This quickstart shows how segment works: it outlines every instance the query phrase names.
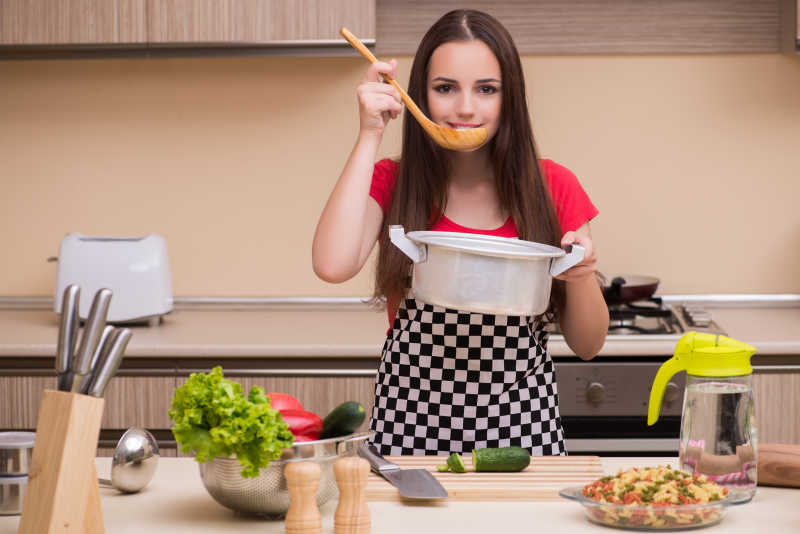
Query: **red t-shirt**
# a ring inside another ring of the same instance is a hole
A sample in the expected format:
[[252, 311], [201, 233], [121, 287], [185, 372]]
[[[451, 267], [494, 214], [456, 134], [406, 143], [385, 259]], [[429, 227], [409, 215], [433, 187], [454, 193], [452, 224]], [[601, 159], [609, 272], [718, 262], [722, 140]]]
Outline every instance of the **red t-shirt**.
[[[576, 176], [567, 168], [548, 159], [540, 159], [540, 165], [550, 192], [556, 213], [563, 233], [576, 230], [599, 213], [580, 184]], [[376, 200], [385, 214], [389, 206], [396, 178], [398, 163], [390, 159], [384, 159], [375, 163], [370, 191], [370, 196]], [[513, 219], [509, 217], [501, 227], [489, 230], [475, 229], [462, 226], [442, 215], [429, 230], [472, 233], [511, 238], [519, 236]], [[394, 319], [399, 303], [397, 299], [387, 298], [387, 310], [390, 326]]]

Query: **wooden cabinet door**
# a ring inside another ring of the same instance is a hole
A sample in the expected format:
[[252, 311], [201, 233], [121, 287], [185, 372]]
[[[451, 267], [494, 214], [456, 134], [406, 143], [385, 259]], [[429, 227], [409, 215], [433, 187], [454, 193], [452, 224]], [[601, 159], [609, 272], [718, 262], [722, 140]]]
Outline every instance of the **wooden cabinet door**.
[[375, 38], [375, 0], [147, 0], [149, 34], [151, 43], [264, 43], [270, 41], [312, 41], [342, 39], [338, 33], [341, 26], [346, 26], [361, 39]]
[[145, 0], [20, 0], [1, 0], [0, 5], [0, 45], [54, 45], [77, 44], [122, 43], [144, 43], [147, 39], [145, 8]]
[[800, 444], [800, 368], [796, 371], [774, 372], [757, 370], [754, 374], [753, 381], [758, 441], [764, 443], [791, 443]]
[[105, 405], [101, 427], [105, 429], [125, 429], [136, 426], [151, 429], [166, 429], [171, 428], [172, 424], [168, 414], [174, 392], [176, 378], [171, 376], [163, 377], [156, 376], [148, 377], [117, 376], [112, 379], [104, 393]]
[[0, 402], [0, 428], [5, 429], [33, 430], [36, 428], [41, 401], [42, 393], [45, 389], [55, 390], [57, 386], [56, 376], [0, 376], [0, 391], [2, 395]]

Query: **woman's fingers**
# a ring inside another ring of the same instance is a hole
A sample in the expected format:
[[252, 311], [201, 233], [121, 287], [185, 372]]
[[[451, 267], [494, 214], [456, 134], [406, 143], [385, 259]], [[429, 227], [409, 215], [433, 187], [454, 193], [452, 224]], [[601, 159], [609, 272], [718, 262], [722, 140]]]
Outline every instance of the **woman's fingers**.
[[592, 241], [590, 237], [571, 231], [564, 234], [561, 241], [562, 247], [573, 244], [582, 246], [585, 250], [584, 256], [583, 260], [557, 277], [557, 279], [569, 281], [584, 277], [592, 274], [596, 272], [596, 264], [597, 260]]
[[363, 82], [383, 82], [383, 78], [381, 74], [386, 75], [392, 78], [396, 78], [397, 62], [393, 58], [390, 62], [378, 61], [370, 65]]

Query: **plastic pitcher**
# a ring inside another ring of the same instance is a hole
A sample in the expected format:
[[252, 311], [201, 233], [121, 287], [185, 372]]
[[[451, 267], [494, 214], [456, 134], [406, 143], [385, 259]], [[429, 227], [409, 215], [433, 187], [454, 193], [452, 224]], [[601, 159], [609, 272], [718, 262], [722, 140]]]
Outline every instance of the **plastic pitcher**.
[[673, 357], [662, 364], [654, 380], [649, 400], [648, 425], [652, 425], [657, 421], [666, 385], [672, 376], [681, 371], [687, 371], [687, 382], [684, 398], [680, 433], [679, 456], [680, 468], [691, 473], [700, 473], [729, 490], [728, 499], [737, 502], [749, 501], [755, 495], [757, 480], [757, 442], [750, 358], [757, 351], [754, 347], [728, 337], [690, 331], [678, 341]]

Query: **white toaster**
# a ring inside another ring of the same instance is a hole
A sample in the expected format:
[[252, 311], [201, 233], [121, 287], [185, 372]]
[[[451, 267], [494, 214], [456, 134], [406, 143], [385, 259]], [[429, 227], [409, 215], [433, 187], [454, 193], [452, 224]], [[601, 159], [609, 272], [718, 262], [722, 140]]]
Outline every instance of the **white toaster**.
[[171, 311], [173, 306], [172, 284], [165, 239], [157, 234], [150, 234], [144, 237], [132, 238], [108, 237], [91, 237], [78, 233], [70, 233], [63, 238], [60, 247], [54, 303], [54, 311], [60, 314], [64, 289], [71, 284], [77, 284], [80, 288], [79, 317], [87, 319], [94, 295], [100, 288], [109, 288], [113, 292], [108, 312], [107, 323], [149, 322], [156, 325], [161, 316]]

